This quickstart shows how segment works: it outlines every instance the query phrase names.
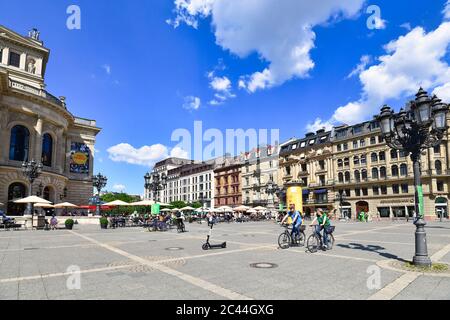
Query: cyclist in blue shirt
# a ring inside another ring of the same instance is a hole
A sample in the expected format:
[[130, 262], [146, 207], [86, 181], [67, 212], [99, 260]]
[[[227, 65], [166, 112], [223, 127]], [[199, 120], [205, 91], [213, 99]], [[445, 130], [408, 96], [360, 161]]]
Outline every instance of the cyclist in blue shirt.
[[294, 232], [296, 236], [300, 236], [300, 227], [302, 223], [302, 217], [300, 213], [300, 212], [295, 210], [295, 204], [290, 204], [290, 209], [281, 222], [281, 224], [284, 224], [286, 220], [290, 219], [293, 228], [291, 232], [291, 238], [295, 240], [294, 234]]

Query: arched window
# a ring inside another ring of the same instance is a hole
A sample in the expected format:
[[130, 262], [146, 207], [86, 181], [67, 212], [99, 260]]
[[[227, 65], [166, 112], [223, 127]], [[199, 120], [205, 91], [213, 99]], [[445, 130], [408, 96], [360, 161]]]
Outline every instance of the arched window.
[[401, 176], [406, 176], [408, 175], [408, 171], [407, 166], [406, 164], [402, 164], [400, 167], [400, 172]]
[[390, 153], [391, 159], [397, 159], [398, 157], [398, 151], [393, 149], [392, 149]]
[[29, 141], [30, 135], [29, 131], [26, 127], [19, 125], [12, 127], [11, 132], [10, 141], [9, 158], [10, 160], [21, 161], [28, 161], [29, 147]]
[[380, 152], [379, 153], [379, 160], [381, 161], [385, 161], [385, 158], [386, 156], [384, 151]]
[[438, 161], [435, 161], [435, 164], [436, 174], [440, 175], [441, 173], [442, 175], [442, 164], [440, 160], [436, 160]]
[[371, 156], [371, 162], [378, 162], [378, 155], [376, 153], [372, 153]]
[[364, 155], [361, 155], [360, 159], [360, 163], [363, 165], [367, 163], [366, 159], [366, 155], [362, 154]]
[[386, 167], [381, 167], [380, 170], [380, 178], [381, 178], [385, 179], [387, 174], [387, 172]]
[[365, 169], [361, 171], [361, 177], [363, 181], [367, 181], [367, 169], [366, 171]]
[[348, 172], [345, 172], [345, 182], [349, 182], [351, 178], [350, 172], [346, 171]]
[[25, 204], [17, 204], [13, 201], [26, 197], [27, 193], [27, 189], [25, 185], [21, 183], [12, 183], [8, 188], [8, 199], [7, 214], [13, 216], [22, 216], [24, 213], [26, 206]]
[[395, 165], [391, 167], [392, 176], [397, 177], [399, 174], [399, 170], [397, 165]]
[[344, 177], [342, 172], [341, 171], [338, 175], [339, 182], [344, 182]]
[[53, 143], [53, 139], [50, 134], [44, 134], [43, 138], [42, 147], [42, 164], [45, 166], [51, 167], [52, 165], [52, 161]]
[[354, 156], [353, 160], [354, 164], [355, 165], [359, 165], [360, 161], [358, 156]]
[[349, 166], [350, 160], [349, 158], [344, 158], [344, 166], [347, 167]]
[[372, 179], [379, 179], [379, 173], [378, 168], [373, 168], [372, 171]]
[[359, 171], [357, 170], [355, 170], [354, 173], [354, 175], [356, 182], [360, 182], [361, 180], [361, 176]]
[[338, 159], [337, 161], [338, 167], [342, 167], [343, 165], [343, 160], [342, 159]]

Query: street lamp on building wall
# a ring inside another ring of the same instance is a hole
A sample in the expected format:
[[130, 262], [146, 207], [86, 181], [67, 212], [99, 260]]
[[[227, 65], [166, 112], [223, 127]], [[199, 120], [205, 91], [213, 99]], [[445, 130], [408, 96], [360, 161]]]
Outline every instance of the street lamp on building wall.
[[167, 177], [165, 173], [159, 174], [155, 172], [151, 176], [149, 172], [144, 176], [145, 182], [145, 189], [153, 192], [153, 200], [156, 201], [160, 201], [162, 200], [158, 199], [157, 200], [158, 192], [164, 189], [167, 184]]
[[[41, 175], [43, 166], [40, 162], [39, 165], [35, 160], [31, 160], [33, 161], [23, 163], [22, 166], [23, 175], [26, 177], [29, 183], [29, 190], [28, 195], [32, 197], [32, 186], [35, 180]], [[33, 222], [34, 208], [33, 203], [28, 203], [27, 206], [26, 212], [24, 212], [28, 215], [31, 215], [32, 219], [32, 225], [33, 227]]]
[[431, 261], [428, 256], [426, 238], [423, 204], [423, 195], [421, 181], [421, 175], [420, 156], [423, 151], [440, 144], [448, 127], [447, 128], [446, 118], [449, 107], [434, 95], [431, 99], [426, 92], [421, 87], [419, 91], [416, 95], [416, 99], [408, 104], [406, 109], [401, 109], [399, 113], [395, 114], [389, 106], [385, 105], [377, 119], [380, 123], [382, 135], [389, 147], [396, 150], [400, 150], [410, 154], [413, 164], [415, 191], [415, 212], [416, 216], [415, 223], [416, 227], [415, 236], [415, 255], [413, 259], [414, 265], [421, 266], [431, 266]]
[[97, 176], [93, 176], [93, 187], [97, 190], [96, 203], [96, 215], [99, 216], [100, 214], [100, 193], [102, 189], [106, 186], [107, 182], [107, 177], [102, 175], [100, 172]]

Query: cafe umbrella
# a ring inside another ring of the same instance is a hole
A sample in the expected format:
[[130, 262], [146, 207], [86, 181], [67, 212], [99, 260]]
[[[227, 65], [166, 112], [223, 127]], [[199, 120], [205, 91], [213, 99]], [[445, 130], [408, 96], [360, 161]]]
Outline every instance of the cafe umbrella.
[[67, 209], [70, 208], [77, 208], [79, 207], [73, 204], [68, 202], [63, 202], [65, 203], [62, 203], [54, 205], [54, 208], [57, 209], [65, 209], [65, 213], [67, 214]]
[[14, 203], [21, 204], [31, 204], [31, 215], [32, 221], [31, 219], [32, 226], [33, 228], [34, 210], [34, 204], [40, 203], [47, 204], [51, 204], [51, 202], [45, 199], [35, 196], [30, 196], [28, 197], [14, 201]]

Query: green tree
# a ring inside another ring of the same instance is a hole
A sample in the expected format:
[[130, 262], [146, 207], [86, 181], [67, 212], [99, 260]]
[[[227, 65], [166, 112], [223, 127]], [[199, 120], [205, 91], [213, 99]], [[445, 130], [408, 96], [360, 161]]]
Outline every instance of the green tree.
[[180, 209], [187, 206], [187, 203], [183, 201], [173, 201], [175, 202], [171, 202], [170, 205], [173, 209], [174, 208]]
[[135, 201], [135, 198], [125, 193], [106, 193], [100, 197], [101, 201], [105, 202], [106, 203], [111, 202], [116, 200], [120, 200], [125, 202], [130, 203]]

